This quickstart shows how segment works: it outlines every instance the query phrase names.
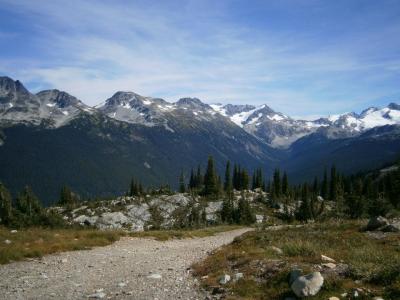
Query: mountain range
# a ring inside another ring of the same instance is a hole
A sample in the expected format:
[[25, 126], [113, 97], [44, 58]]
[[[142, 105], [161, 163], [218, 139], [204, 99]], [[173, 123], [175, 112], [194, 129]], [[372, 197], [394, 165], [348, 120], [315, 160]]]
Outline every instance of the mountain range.
[[213, 155], [217, 163], [217, 169], [222, 173], [227, 160], [238, 163], [251, 170], [261, 166], [268, 176], [276, 166], [285, 169], [292, 181], [297, 182], [322, 174], [324, 167], [334, 163], [345, 174], [378, 167], [395, 159], [400, 151], [400, 105], [392, 103], [383, 108], [370, 107], [359, 113], [348, 113], [310, 121], [295, 119], [275, 111], [267, 106], [207, 104], [196, 98], [183, 98], [171, 103], [159, 98], [145, 97], [132, 92], [119, 91], [99, 105], [92, 107], [66, 92], [55, 90], [47, 90], [34, 94], [28, 91], [23, 84], [8, 77], [0, 77], [0, 179], [15, 193], [28, 183], [47, 204], [57, 200], [59, 188], [65, 184], [84, 196], [110, 196], [124, 192], [131, 177], [135, 176], [146, 185], [170, 184], [175, 186], [180, 172], [189, 170], [200, 162], [205, 162], [208, 155]]

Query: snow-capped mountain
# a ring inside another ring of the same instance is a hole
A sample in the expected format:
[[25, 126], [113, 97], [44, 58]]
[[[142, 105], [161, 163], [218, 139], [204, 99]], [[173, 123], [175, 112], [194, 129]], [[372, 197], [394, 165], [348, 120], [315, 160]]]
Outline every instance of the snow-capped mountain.
[[251, 170], [262, 166], [268, 177], [275, 166], [284, 169], [294, 181], [308, 179], [323, 171], [323, 167], [334, 163], [340, 169], [347, 173], [379, 167], [383, 163], [393, 161], [400, 151], [400, 106], [393, 103], [383, 108], [369, 108], [360, 113], [350, 113], [322, 118], [313, 121], [299, 120], [275, 111], [266, 105], [257, 106], [247, 105], [209, 105], [196, 98], [182, 98], [175, 102], [168, 102], [162, 99], [142, 96], [132, 92], [118, 92], [97, 107], [90, 107], [68, 93], [57, 90], [48, 90], [32, 94], [19, 82], [6, 77], [0, 77], [0, 180], [7, 183], [15, 193], [27, 183], [34, 185], [39, 191], [40, 196], [49, 200], [57, 198], [59, 186], [67, 184], [86, 196], [123, 192], [126, 184], [134, 175], [148, 185], [175, 184], [181, 170], [188, 170], [202, 161], [206, 161], [208, 155], [213, 155], [221, 173], [227, 160], [240, 164]]
[[316, 132], [333, 139], [356, 136], [369, 129], [381, 126], [400, 124], [400, 105], [393, 103], [381, 109], [374, 107], [369, 108], [358, 114], [353, 112], [340, 115], [335, 115], [311, 121], [295, 119], [274, 110], [266, 105], [256, 106], [251, 105], [213, 104], [209, 105], [196, 98], [183, 98], [173, 103], [168, 102], [160, 98], [145, 97], [132, 92], [118, 92], [108, 99], [101, 105], [93, 108], [86, 105], [81, 101], [65, 92], [57, 90], [46, 90], [33, 95], [19, 82], [7, 77], [0, 77], [0, 122], [11, 124], [22, 122], [38, 125], [45, 121], [49, 126], [58, 127], [69, 122], [82, 112], [90, 113], [97, 112], [117, 120], [133, 124], [140, 124], [148, 127], [161, 126], [174, 133], [173, 125], [178, 126], [183, 123], [178, 120], [187, 120], [191, 118], [199, 121], [212, 122], [222, 116], [263, 142], [275, 148], [288, 148], [296, 141], [303, 137]]
[[112, 118], [132, 124], [139, 124], [150, 127], [157, 126], [162, 126], [169, 131], [173, 131], [170, 126], [169, 123], [172, 119], [182, 117], [183, 114], [198, 120], [211, 121], [216, 113], [210, 106], [202, 102], [196, 98], [183, 98], [174, 103], [171, 103], [159, 98], [145, 97], [132, 92], [125, 92], [119, 91], [110, 98], [106, 100], [104, 104], [96, 107], [101, 112]]
[[214, 104], [216, 105], [211, 105], [215, 111], [227, 117], [233, 122], [248, 132], [262, 140], [273, 147], [280, 148], [285, 148], [298, 139], [315, 131], [322, 126], [330, 126], [329, 122], [324, 120], [312, 121], [296, 120], [281, 113], [275, 111], [266, 105], [262, 105], [257, 107], [249, 105], [229, 105]]
[[233, 122], [248, 132], [262, 140], [271, 146], [277, 148], [287, 148], [295, 141], [314, 132], [319, 132], [330, 138], [342, 138], [356, 136], [369, 129], [381, 126], [400, 124], [400, 105], [393, 103], [381, 109], [374, 107], [365, 110], [360, 114], [352, 112], [340, 115], [336, 115], [311, 121], [294, 119], [281, 113], [276, 112], [266, 105], [262, 105], [257, 107], [250, 105], [229, 105], [214, 104], [210, 106], [220, 114], [227, 117]]
[[61, 126], [71, 120], [81, 112], [93, 112], [92, 108], [86, 105], [81, 101], [65, 92], [57, 90], [47, 90], [34, 94], [30, 93], [19, 81], [15, 81], [7, 77], [0, 77], [0, 124], [6, 124], [27, 123], [35, 125], [41, 124], [44, 120], [49, 126], [56, 127]]

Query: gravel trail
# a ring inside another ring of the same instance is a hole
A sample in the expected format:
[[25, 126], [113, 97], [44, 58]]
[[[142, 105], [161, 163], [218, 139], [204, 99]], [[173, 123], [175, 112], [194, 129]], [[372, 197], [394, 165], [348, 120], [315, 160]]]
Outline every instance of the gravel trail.
[[208, 252], [230, 242], [236, 237], [252, 229], [239, 229], [203, 238], [186, 239], [161, 242], [150, 239], [134, 238], [123, 238], [119, 241], [109, 246], [96, 248], [88, 251], [75, 251], [46, 256], [39, 260], [17, 262], [0, 266], [0, 299], [86, 299], [90, 298], [107, 299], [204, 299], [205, 295], [199, 290], [197, 282], [191, 275], [188, 269], [193, 262], [203, 259]]

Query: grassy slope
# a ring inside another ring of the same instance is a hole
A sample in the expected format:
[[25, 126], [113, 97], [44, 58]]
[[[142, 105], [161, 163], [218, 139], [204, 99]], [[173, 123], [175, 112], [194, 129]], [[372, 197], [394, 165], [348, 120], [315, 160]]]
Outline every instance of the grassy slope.
[[[228, 284], [228, 288], [232, 293], [227, 299], [283, 299], [287, 296], [293, 296], [287, 282], [287, 276], [293, 266], [297, 265], [306, 272], [314, 270], [321, 264], [321, 253], [350, 266], [346, 275], [327, 275], [323, 288], [320, 293], [311, 299], [327, 299], [332, 296], [338, 297], [345, 292], [350, 292], [352, 288], [359, 287], [370, 289], [372, 295], [383, 295], [385, 299], [400, 299], [400, 235], [392, 234], [382, 239], [372, 238], [359, 231], [360, 225], [353, 222], [341, 223], [318, 224], [300, 228], [288, 228], [275, 231], [263, 230], [248, 233], [237, 239], [231, 244], [224, 247], [202, 262], [194, 265], [195, 273], [199, 276], [209, 275], [203, 282], [206, 287], [218, 286], [218, 278], [225, 272], [232, 275], [236, 272], [244, 272], [244, 280]], [[278, 247], [283, 250], [283, 254], [279, 255], [270, 246]], [[356, 280], [362, 281], [357, 285]]]
[[[97, 246], [104, 246], [113, 243], [129, 233], [121, 231], [102, 231], [94, 229], [54, 229], [32, 228], [18, 231], [12, 234], [8, 228], [0, 227], [0, 264], [2, 264], [34, 257], [40, 257], [46, 254], [54, 253], [63, 251], [84, 250]], [[201, 229], [193, 230], [179, 230], [149, 231], [128, 234], [134, 237], [152, 237], [158, 240], [162, 241], [174, 238], [184, 238], [203, 237], [213, 235], [220, 232], [227, 231], [239, 228], [238, 226], [218, 226]], [[11, 244], [6, 244], [4, 240], [10, 240]]]

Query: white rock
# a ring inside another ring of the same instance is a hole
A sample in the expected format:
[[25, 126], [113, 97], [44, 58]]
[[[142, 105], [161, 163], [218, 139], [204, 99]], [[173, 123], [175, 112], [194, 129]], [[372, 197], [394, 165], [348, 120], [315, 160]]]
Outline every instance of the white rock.
[[314, 272], [307, 275], [301, 276], [300, 276], [292, 283], [291, 288], [294, 293], [299, 297], [304, 297], [313, 296], [317, 294], [320, 290], [323, 284], [324, 280], [320, 272]]
[[335, 261], [335, 260], [329, 257], [322, 254], [321, 255], [321, 260], [325, 262], [329, 262], [334, 263]]
[[98, 219], [96, 225], [98, 227], [101, 229], [117, 229], [122, 228], [122, 226], [128, 223], [129, 223], [129, 219], [121, 212], [109, 212], [107, 213], [103, 213]]
[[236, 273], [234, 276], [234, 281], [237, 281], [244, 278], [244, 277], [243, 273]]
[[231, 276], [227, 274], [225, 274], [222, 276], [221, 277], [219, 281], [220, 284], [224, 285], [228, 283], [231, 279]]
[[89, 295], [88, 294], [88, 298], [97, 299], [102, 299], [106, 297], [106, 294], [105, 293], [101, 291], [102, 292], [97, 292], [93, 294]]
[[333, 296], [334, 297], [329, 297], [328, 300], [341, 300], [337, 297]]
[[280, 248], [273, 246], [269, 247], [275, 252], [280, 255], [283, 254], [282, 248], [281, 250]]
[[67, 263], [68, 262], [67, 258], [64, 258], [59, 261], [61, 263]]
[[259, 214], [255, 215], [256, 217], [256, 223], [263, 223], [264, 219], [264, 216], [262, 215], [257, 215]]
[[372, 231], [377, 229], [381, 227], [389, 225], [389, 221], [385, 218], [381, 216], [376, 216], [378, 217], [372, 217], [369, 221], [367, 225], [367, 230], [368, 230]]
[[7, 239], [3, 242], [8, 245], [12, 243], [10, 240]]
[[329, 269], [335, 269], [336, 268], [336, 264], [332, 263], [323, 263], [322, 266]]
[[9, 232], [14, 233], [12, 234], [19, 232], [16, 230], [12, 230]]
[[118, 287], [125, 287], [126, 285], [126, 283], [124, 282], [120, 282], [119, 284], [118, 282]]
[[152, 274], [148, 276], [147, 277], [147, 278], [152, 279], [161, 279], [162, 277], [162, 275], [158, 274]]

